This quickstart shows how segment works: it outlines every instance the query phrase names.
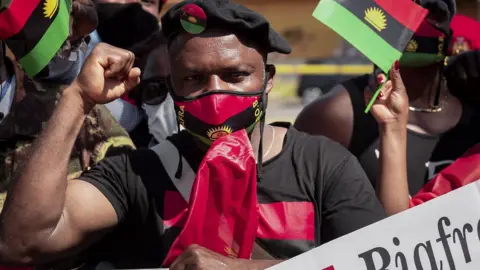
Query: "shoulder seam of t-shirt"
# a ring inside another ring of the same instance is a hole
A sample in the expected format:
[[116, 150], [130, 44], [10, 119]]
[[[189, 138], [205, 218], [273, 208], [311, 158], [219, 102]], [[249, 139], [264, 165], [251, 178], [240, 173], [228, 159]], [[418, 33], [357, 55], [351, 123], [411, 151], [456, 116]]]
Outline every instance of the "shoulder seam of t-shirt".
[[[164, 168], [168, 175], [171, 181], [185, 200], [188, 203], [195, 178], [195, 173], [190, 166], [184, 157], [179, 155], [179, 151], [173, 143], [168, 140], [165, 140], [150, 149], [155, 152], [160, 159]], [[179, 179], [175, 177], [176, 172], [179, 166], [180, 158], [182, 159], [181, 166], [182, 164], [182, 171], [181, 178]]]

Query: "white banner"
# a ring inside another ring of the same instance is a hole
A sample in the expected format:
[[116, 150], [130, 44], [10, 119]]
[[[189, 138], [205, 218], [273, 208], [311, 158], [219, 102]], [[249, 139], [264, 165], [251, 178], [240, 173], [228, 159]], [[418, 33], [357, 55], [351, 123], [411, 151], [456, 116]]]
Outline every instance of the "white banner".
[[398, 270], [429, 269], [436, 270], [480, 270], [480, 181], [469, 185], [426, 203], [381, 221], [325, 244], [319, 247], [268, 269], [271, 270], [289, 270], [293, 269], [310, 270]]

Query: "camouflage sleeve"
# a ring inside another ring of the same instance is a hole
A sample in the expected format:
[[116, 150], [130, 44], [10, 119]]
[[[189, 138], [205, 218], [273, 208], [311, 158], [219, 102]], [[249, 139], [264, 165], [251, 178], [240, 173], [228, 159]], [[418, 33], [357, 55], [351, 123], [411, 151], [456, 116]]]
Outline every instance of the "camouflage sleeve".
[[108, 156], [117, 154], [129, 149], [134, 149], [135, 147], [127, 132], [123, 129], [104, 105], [96, 105], [87, 117], [78, 138], [75, 146], [75, 150], [72, 154], [72, 158], [69, 170], [69, 179], [76, 178], [84, 171], [95, 165], [104, 158]]
[[[97, 104], [87, 117], [78, 137], [71, 155], [68, 171], [68, 179], [73, 179], [79, 176], [84, 171], [95, 165], [105, 157], [118, 154], [135, 147], [128, 134], [116, 121], [105, 106]], [[30, 140], [17, 140], [13, 145], [0, 144], [0, 211], [2, 209], [8, 185], [13, 177], [16, 170], [27, 160], [28, 153], [35, 140]]]

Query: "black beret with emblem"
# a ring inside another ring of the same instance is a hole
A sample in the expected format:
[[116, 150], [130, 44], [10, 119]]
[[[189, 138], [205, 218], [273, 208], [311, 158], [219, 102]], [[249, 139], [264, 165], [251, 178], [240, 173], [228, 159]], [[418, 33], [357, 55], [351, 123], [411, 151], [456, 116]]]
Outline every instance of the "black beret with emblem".
[[193, 34], [198, 34], [206, 30], [213, 28], [226, 30], [235, 34], [249, 39], [257, 44], [268, 53], [276, 52], [288, 55], [291, 51], [291, 47], [285, 39], [271, 27], [270, 23], [260, 14], [241, 5], [232, 3], [230, 0], [187, 0], [179, 3], [170, 8], [162, 18], [162, 30], [169, 41], [179, 34], [187, 32]]

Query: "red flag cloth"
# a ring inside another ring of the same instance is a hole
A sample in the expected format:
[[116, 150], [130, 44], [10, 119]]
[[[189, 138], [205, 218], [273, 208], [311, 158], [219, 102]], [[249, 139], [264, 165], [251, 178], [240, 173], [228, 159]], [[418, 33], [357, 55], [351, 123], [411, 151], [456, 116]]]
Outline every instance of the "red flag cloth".
[[433, 199], [454, 190], [476, 181], [480, 179], [480, 144], [477, 144], [454, 162], [439, 173], [424, 186], [410, 201], [410, 207], [413, 207]]
[[247, 259], [250, 258], [258, 226], [258, 204], [256, 190], [257, 179], [256, 172], [256, 163], [253, 151], [246, 130], [241, 130], [215, 140], [200, 165], [195, 179], [189, 201], [189, 208], [185, 215], [187, 215], [187, 220], [183, 229], [172, 245], [163, 264], [167, 268], [189, 245], [196, 244], [225, 256]]
[[24, 27], [28, 19], [40, 3], [40, 0], [13, 0], [10, 4], [8, 8], [1, 11], [0, 14], [0, 39], [6, 39], [11, 37], [19, 33]]

